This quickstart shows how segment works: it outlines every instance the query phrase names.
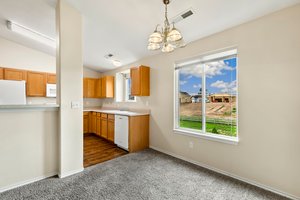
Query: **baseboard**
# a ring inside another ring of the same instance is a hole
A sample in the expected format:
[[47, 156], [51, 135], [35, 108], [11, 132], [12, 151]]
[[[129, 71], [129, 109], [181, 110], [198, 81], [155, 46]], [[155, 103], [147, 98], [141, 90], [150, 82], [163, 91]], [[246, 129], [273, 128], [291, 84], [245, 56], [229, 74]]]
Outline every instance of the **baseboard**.
[[58, 174], [59, 178], [64, 178], [81, 172], [85, 169], [83, 168], [79, 168], [81, 169], [78, 169], [70, 171], [64, 173], [60, 173]]
[[167, 151], [160, 148], [156, 147], [150, 145], [150, 148], [163, 153], [171, 156], [188, 162], [202, 167], [221, 174], [228, 176], [241, 181], [258, 187], [263, 189], [280, 195], [294, 200], [300, 200], [300, 197], [295, 196], [279, 190], [263, 184], [247, 179], [225, 171], [208, 165], [191, 159], [186, 158], [186, 157], [175, 154]]
[[57, 172], [51, 172], [53, 173], [48, 173], [42, 176], [37, 177], [27, 180], [23, 181], [13, 184], [0, 188], [0, 193], [16, 188], [29, 184], [35, 182], [48, 178], [54, 176], [58, 174]]

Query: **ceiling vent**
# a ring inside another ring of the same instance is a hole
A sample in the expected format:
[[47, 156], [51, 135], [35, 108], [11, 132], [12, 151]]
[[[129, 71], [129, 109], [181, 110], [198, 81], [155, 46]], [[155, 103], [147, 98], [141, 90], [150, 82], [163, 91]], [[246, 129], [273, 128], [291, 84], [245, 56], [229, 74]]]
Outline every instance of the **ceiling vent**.
[[194, 12], [192, 8], [189, 9], [184, 11], [179, 14], [175, 17], [170, 20], [170, 21], [174, 23], [178, 23], [178, 22], [182, 21], [182, 20], [187, 18], [194, 14]]

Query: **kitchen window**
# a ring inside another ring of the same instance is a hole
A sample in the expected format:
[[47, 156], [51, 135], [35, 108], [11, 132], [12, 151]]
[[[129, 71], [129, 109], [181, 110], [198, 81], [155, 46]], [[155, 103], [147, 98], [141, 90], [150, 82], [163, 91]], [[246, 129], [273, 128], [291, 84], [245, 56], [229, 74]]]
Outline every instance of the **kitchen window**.
[[126, 70], [121, 72], [116, 73], [116, 102], [136, 102], [136, 97], [131, 95], [131, 85], [130, 70]]
[[237, 101], [238, 97], [237, 90], [237, 49], [233, 49], [217, 53], [210, 54], [185, 61], [176, 64], [175, 71], [175, 103], [174, 128], [175, 132], [197, 136], [219, 141], [232, 143], [236, 143], [238, 140], [238, 122]]

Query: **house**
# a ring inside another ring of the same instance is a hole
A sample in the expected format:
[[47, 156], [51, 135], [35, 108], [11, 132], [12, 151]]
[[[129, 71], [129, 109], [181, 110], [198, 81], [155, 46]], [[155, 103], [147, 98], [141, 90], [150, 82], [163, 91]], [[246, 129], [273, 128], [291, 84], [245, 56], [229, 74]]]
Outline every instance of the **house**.
[[186, 92], [181, 92], [180, 90], [179, 95], [180, 103], [191, 103], [192, 101], [191, 96]]
[[[300, 155], [299, 113], [300, 57], [300, 0], [289, 0], [175, 1], [161, 0], [156, 1], [52, 0], [0, 0], [0, 112], [0, 200], [23, 199], [231, 199], [300, 199]], [[200, 88], [207, 100], [201, 104]], [[275, 93], [283, 97], [284, 102], [279, 98], [270, 99]], [[229, 91], [237, 91], [235, 96], [223, 94]]]

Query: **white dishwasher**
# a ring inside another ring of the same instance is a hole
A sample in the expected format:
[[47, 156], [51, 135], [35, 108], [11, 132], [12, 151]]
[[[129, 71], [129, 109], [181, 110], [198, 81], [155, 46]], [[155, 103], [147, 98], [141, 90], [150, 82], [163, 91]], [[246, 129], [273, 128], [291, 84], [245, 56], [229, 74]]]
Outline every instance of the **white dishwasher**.
[[128, 116], [116, 115], [115, 116], [115, 134], [114, 136], [115, 144], [124, 149], [128, 151], [128, 139], [129, 141], [128, 134]]

